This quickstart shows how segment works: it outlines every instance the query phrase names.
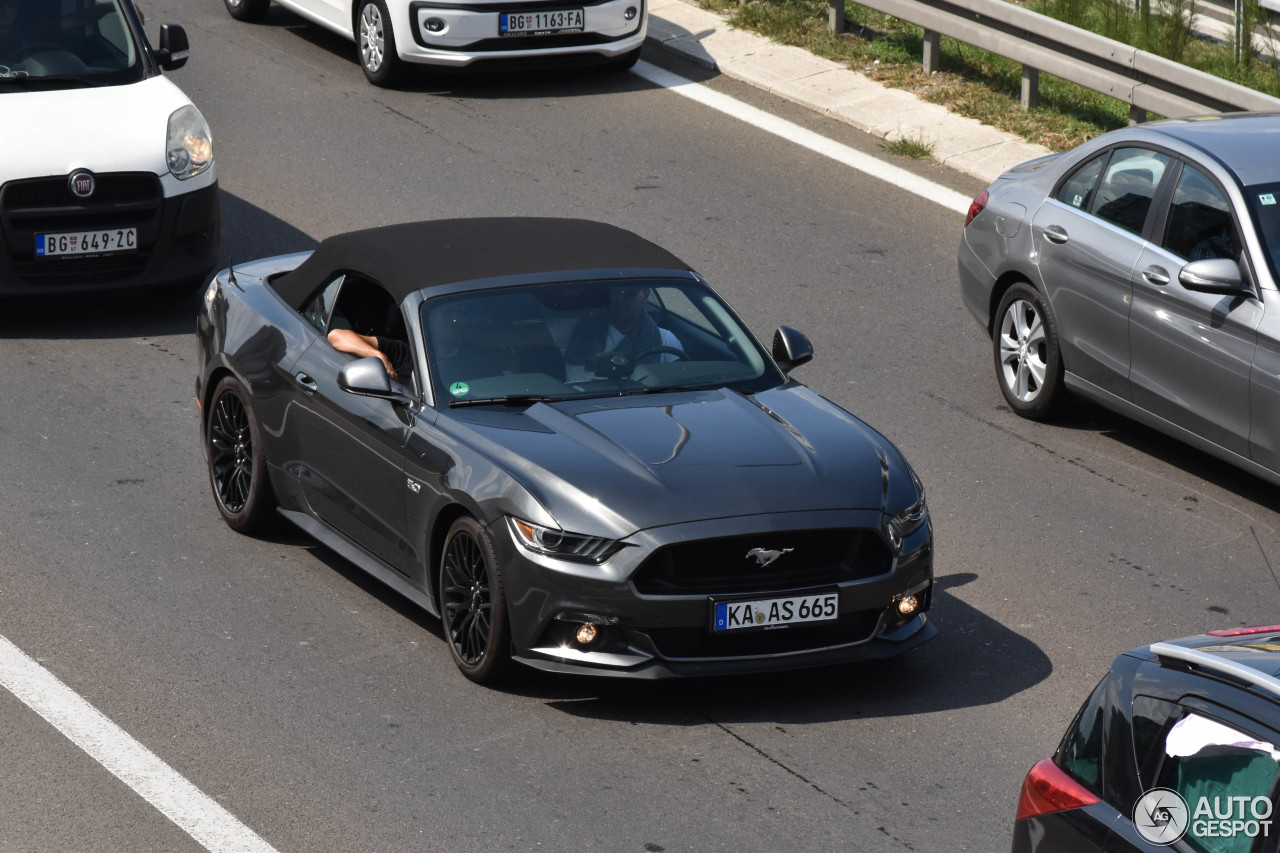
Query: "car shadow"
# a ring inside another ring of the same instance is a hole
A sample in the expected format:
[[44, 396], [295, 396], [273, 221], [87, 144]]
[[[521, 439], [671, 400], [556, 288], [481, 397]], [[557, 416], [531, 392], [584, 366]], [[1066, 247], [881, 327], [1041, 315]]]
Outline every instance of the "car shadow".
[[[951, 593], [979, 577], [973, 573], [959, 573], [937, 578], [931, 616], [940, 633], [931, 641], [896, 658], [787, 672], [656, 681], [552, 674], [520, 666], [510, 681], [491, 689], [538, 700], [569, 715], [592, 719], [676, 725], [700, 725], [712, 719], [720, 723], [743, 722], [811, 723], [862, 718], [895, 717], [996, 704], [1049, 678], [1054, 667], [1041, 648]], [[318, 559], [375, 599], [444, 642], [440, 621], [325, 547], [302, 535], [282, 530], [279, 541], [301, 544]]]
[[[24, 296], [5, 299], [0, 314], [0, 337], [18, 339], [87, 340], [171, 335], [193, 332], [197, 305], [204, 289], [202, 285], [171, 290], [158, 289]], [[314, 248], [316, 240], [284, 221], [224, 190], [220, 190], [222, 237], [219, 270], [231, 263]]]
[[[1077, 400], [1047, 425], [1055, 428], [1100, 434], [1164, 463], [1172, 468], [1180, 469], [1215, 486], [1271, 511], [1280, 512], [1280, 497], [1274, 485], [1253, 474], [1247, 472], [1150, 427], [1087, 401]], [[997, 407], [1002, 412], [1012, 412], [1004, 405]]]
[[[561, 67], [541, 67], [532, 59], [529, 63], [507, 65], [489, 70], [481, 63], [456, 69], [409, 65], [409, 72], [397, 87], [399, 91], [483, 100], [555, 98], [653, 89], [653, 84], [635, 75], [607, 70], [598, 65], [586, 64]], [[285, 29], [310, 44], [350, 64], [353, 81], [364, 81], [353, 42], [274, 3], [261, 23], [252, 25]], [[719, 75], [708, 55], [708, 66], [678, 61], [677, 68], [682, 75], [699, 83]], [[674, 59], [650, 38], [643, 49], [641, 60], [666, 64]], [[696, 39], [698, 34], [676, 33]], [[371, 93], [381, 91], [369, 84]]]

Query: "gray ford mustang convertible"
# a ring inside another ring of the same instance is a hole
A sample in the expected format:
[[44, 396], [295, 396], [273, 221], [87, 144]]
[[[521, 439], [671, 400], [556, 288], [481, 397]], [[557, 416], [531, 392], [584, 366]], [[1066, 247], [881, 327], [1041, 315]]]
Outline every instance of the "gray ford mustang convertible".
[[[701, 277], [664, 249], [619, 228], [581, 220], [502, 218], [409, 223], [334, 236], [314, 250], [224, 269], [209, 285], [198, 317], [199, 371], [196, 383], [204, 448], [216, 505], [230, 527], [248, 533], [281, 516], [442, 619], [448, 645], [461, 672], [477, 682], [496, 682], [518, 662], [544, 670], [649, 678], [779, 670], [893, 655], [931, 639], [932, 529], [919, 480], [894, 445], [860, 420], [786, 375], [813, 355], [805, 336], [781, 326], [768, 353]], [[362, 352], [343, 343], [357, 334], [368, 343]]]

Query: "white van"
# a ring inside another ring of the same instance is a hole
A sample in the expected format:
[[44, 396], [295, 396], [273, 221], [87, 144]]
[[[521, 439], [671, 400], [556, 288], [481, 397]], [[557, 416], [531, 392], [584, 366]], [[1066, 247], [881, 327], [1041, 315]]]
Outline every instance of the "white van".
[[220, 225], [217, 178], [210, 132], [205, 119], [181, 90], [160, 73], [179, 68], [187, 61], [188, 39], [180, 26], [162, 25], [157, 49], [150, 48], [132, 0], [0, 0], [0, 223], [0, 296], [143, 286], [192, 287], [205, 282], [219, 261]]

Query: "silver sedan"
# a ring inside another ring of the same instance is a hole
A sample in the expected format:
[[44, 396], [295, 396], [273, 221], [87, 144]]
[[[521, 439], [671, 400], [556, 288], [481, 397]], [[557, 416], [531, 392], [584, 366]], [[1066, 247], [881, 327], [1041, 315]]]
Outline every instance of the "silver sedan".
[[963, 303], [992, 338], [995, 374], [1008, 405], [1023, 418], [1047, 419], [1072, 393], [1115, 410], [1276, 483], [1280, 481], [1280, 159], [1276, 156], [1280, 114], [1235, 114], [1154, 122], [1104, 134], [1072, 151], [1031, 161], [1005, 173], [972, 201], [957, 255]]

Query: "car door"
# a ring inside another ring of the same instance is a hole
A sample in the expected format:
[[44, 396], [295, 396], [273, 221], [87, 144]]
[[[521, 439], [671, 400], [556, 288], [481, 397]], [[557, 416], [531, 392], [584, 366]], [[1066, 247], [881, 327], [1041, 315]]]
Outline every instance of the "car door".
[[1157, 238], [1143, 247], [1133, 278], [1133, 301], [1130, 316], [1131, 369], [1130, 384], [1133, 403], [1153, 414], [1246, 458], [1250, 457], [1250, 379], [1264, 305], [1252, 294], [1214, 294], [1191, 291], [1178, 282], [1179, 273], [1188, 262], [1213, 257], [1239, 257], [1239, 229], [1226, 194], [1205, 171], [1186, 163], [1178, 173], [1169, 204], [1160, 213]]
[[1139, 147], [1124, 147], [1106, 151], [1077, 168], [1040, 207], [1033, 220], [1033, 238], [1039, 271], [1057, 323], [1064, 363], [1069, 372], [1112, 394], [1129, 399], [1129, 315], [1133, 273], [1143, 249], [1143, 234], [1149, 219], [1151, 203], [1170, 158], [1162, 153]]
[[[405, 574], [412, 574], [412, 550], [406, 546], [404, 447], [415, 416], [409, 405], [345, 392], [338, 385], [338, 372], [355, 358], [333, 348], [318, 327], [315, 339], [291, 369], [295, 385], [289, 427], [294, 439], [295, 457], [291, 472], [298, 480], [310, 509], [318, 518], [373, 555]], [[365, 317], [381, 315], [382, 309], [369, 310], [370, 295], [381, 289], [366, 280], [340, 275], [333, 278], [304, 310], [305, 317], [328, 325], [343, 313], [345, 299], [347, 311], [354, 314], [351, 298], [356, 290], [364, 291], [361, 312]]]

